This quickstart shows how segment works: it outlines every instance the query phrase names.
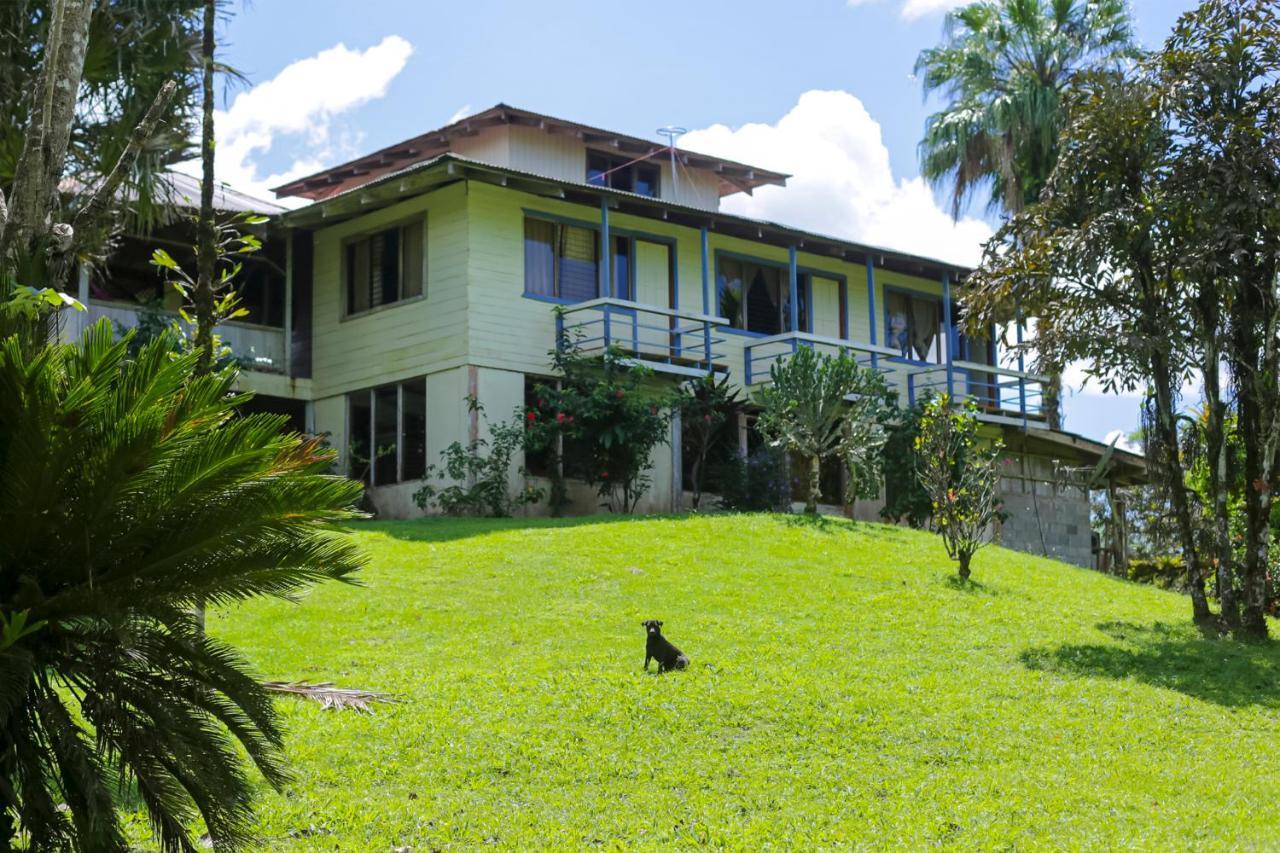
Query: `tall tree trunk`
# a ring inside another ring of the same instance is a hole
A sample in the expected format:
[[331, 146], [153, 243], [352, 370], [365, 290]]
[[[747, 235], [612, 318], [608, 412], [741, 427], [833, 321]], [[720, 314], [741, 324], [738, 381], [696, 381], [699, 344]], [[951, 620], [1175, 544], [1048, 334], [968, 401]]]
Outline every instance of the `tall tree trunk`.
[[1267, 574], [1271, 532], [1269, 524], [1275, 475], [1275, 465], [1280, 436], [1280, 402], [1276, 383], [1280, 362], [1276, 339], [1278, 307], [1273, 284], [1274, 270], [1268, 268], [1253, 280], [1246, 280], [1234, 306], [1229, 359], [1236, 386], [1239, 436], [1245, 452], [1244, 468], [1246, 532], [1242, 587], [1243, 608], [1241, 631], [1244, 636], [1260, 639], [1267, 637], [1266, 609], [1268, 589]]
[[1189, 498], [1178, 448], [1178, 439], [1174, 408], [1174, 379], [1167, 353], [1157, 349], [1150, 357], [1152, 382], [1154, 387], [1155, 425], [1161, 458], [1161, 463], [1174, 512], [1188, 574], [1190, 593], [1193, 605], [1193, 619], [1198, 624], [1210, 624], [1213, 620], [1206, 595], [1202, 566], [1197, 552]]
[[1224, 627], [1234, 631], [1240, 627], [1240, 608], [1235, 586], [1236, 577], [1235, 562], [1229, 531], [1227, 444], [1225, 436], [1226, 405], [1222, 402], [1219, 372], [1220, 355], [1214, 337], [1206, 336], [1206, 349], [1203, 370], [1203, 390], [1206, 408], [1206, 457], [1212, 516], [1211, 525], [1214, 557], [1217, 564], [1216, 578], [1221, 617]]
[[41, 74], [32, 97], [32, 113], [21, 154], [16, 167], [5, 219], [0, 224], [0, 271], [12, 269], [14, 264], [25, 259], [39, 260], [39, 250], [51, 240], [52, 214], [58, 207], [58, 189], [65, 162], [89, 38], [89, 30], [95, 0], [55, 0], [51, 6]]
[[214, 129], [214, 69], [216, 0], [205, 0], [203, 19], [202, 50], [202, 84], [203, 110], [201, 143], [202, 175], [200, 209], [197, 227], [197, 277], [193, 300], [195, 320], [195, 346], [199, 353], [196, 368], [197, 375], [212, 371], [214, 358], [213, 341], [215, 305], [214, 280], [216, 264], [217, 238], [213, 204], [215, 140]]
[[805, 512], [812, 515], [816, 515], [818, 511], [818, 504], [821, 488], [821, 457], [815, 454], [809, 458], [809, 479]]

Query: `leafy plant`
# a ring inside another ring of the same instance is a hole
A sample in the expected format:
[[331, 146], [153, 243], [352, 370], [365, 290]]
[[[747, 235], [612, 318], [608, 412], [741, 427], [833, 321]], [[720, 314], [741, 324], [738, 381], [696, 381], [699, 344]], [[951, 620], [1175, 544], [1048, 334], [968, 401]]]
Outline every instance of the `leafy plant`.
[[89, 329], [80, 345], [52, 345], [28, 356], [13, 336], [0, 343], [0, 537], [6, 557], [0, 567], [0, 673], [0, 847], [115, 851], [127, 849], [113, 798], [122, 784], [137, 790], [162, 850], [195, 850], [187, 826], [200, 817], [217, 847], [248, 843], [253, 797], [240, 749], [274, 787], [283, 784], [282, 733], [270, 699], [236, 650], [202, 633], [193, 609], [198, 603], [229, 604], [263, 596], [290, 597], [318, 580], [349, 580], [364, 558], [335, 523], [351, 518], [360, 484], [323, 473], [331, 458], [315, 440], [285, 433], [283, 416], [237, 413], [247, 396], [233, 394], [233, 370], [193, 377], [196, 353], [173, 354], [161, 341], [151, 342], [131, 360], [128, 340], [116, 341], [105, 319]]
[[[425, 511], [433, 502], [449, 515], [486, 515], [490, 517], [506, 517], [511, 515], [515, 508], [542, 500], [543, 490], [528, 486], [513, 496], [509, 483], [513, 456], [525, 443], [525, 430], [519, 410], [511, 422], [492, 424], [484, 415], [483, 405], [472, 395], [466, 398], [469, 412], [485, 418], [489, 439], [477, 437], [465, 446], [456, 441], [442, 451], [440, 464], [427, 466], [423, 485], [413, 496], [415, 503]], [[428, 481], [446, 477], [454, 481], [451, 485], [439, 489]], [[522, 465], [517, 472], [520, 477], [527, 477], [528, 471]]]
[[[802, 455], [809, 469], [805, 512], [816, 515], [821, 488], [821, 463], [828, 457], [841, 458], [855, 475], [854, 479], [865, 479], [867, 466], [875, 466], [874, 458], [883, 442], [882, 429], [879, 424], [879, 412], [887, 394], [882, 376], [875, 371], [861, 367], [845, 351], [834, 357], [816, 353], [812, 347], [802, 346], [787, 360], [774, 362], [770, 368], [771, 383], [757, 392], [757, 401], [762, 408], [756, 427], [771, 446]], [[862, 442], [868, 443], [874, 452], [868, 453]]]
[[920, 433], [916, 440], [920, 482], [931, 498], [933, 526], [943, 538], [949, 556], [958, 562], [958, 573], [961, 580], [968, 580], [971, 574], [970, 565], [973, 554], [990, 541], [990, 530], [993, 523], [1002, 518], [1001, 501], [998, 495], [999, 472], [997, 465], [1003, 446], [999, 440], [984, 448], [978, 443], [976, 407], [971, 400], [961, 411], [952, 407], [950, 396], [944, 393], [931, 398], [925, 405], [920, 422]]
[[728, 375], [724, 375], [719, 380], [711, 373], [685, 382], [675, 398], [674, 408], [680, 413], [685, 450], [693, 459], [690, 485], [692, 489], [692, 509], [699, 509], [709, 453], [721, 430], [742, 405], [737, 390], [730, 388]]
[[[576, 463], [575, 472], [596, 489], [604, 507], [614, 512], [631, 512], [651, 484], [647, 473], [654, 448], [667, 441], [669, 422], [666, 400], [642, 387], [652, 372], [629, 361], [619, 349], [611, 348], [598, 355], [585, 354], [576, 340], [565, 340], [550, 356], [558, 382], [535, 385], [535, 405], [525, 412], [527, 450], [550, 453], [552, 478], [551, 501], [554, 515], [559, 513], [568, 500], [564, 482], [566, 461]], [[565, 444], [575, 445], [581, 457], [573, 460], [565, 459]]]
[[791, 493], [788, 475], [786, 454], [778, 448], [764, 445], [747, 455], [738, 454], [731, 460], [720, 467], [717, 478], [720, 484], [720, 508], [728, 511], [745, 512], [788, 512], [790, 508]]
[[[267, 222], [267, 218], [256, 214], [239, 213], [220, 221], [211, 222], [214, 233], [214, 257], [215, 271], [212, 283], [212, 301], [209, 307], [212, 326], [249, 315], [240, 304], [240, 296], [233, 283], [244, 266], [239, 259], [262, 250], [262, 240], [254, 234], [241, 232], [242, 226], [256, 226]], [[201, 331], [195, 311], [199, 276], [186, 270], [164, 249], [156, 248], [149, 263], [165, 272], [167, 285], [182, 298], [183, 304], [178, 313], [183, 324], [174, 323], [174, 328], [186, 338], [187, 329], [192, 330], [187, 345], [202, 352], [201, 364], [207, 368], [233, 357], [231, 350], [212, 332], [206, 349], [199, 344]], [[199, 228], [199, 217], [192, 217]]]
[[932, 509], [931, 499], [916, 475], [919, 469], [916, 441], [920, 433], [920, 424], [924, 406], [923, 399], [898, 411], [897, 415], [886, 427], [886, 440], [882, 450], [882, 470], [885, 486], [885, 501], [880, 513], [883, 518], [894, 523], [906, 522], [911, 528], [923, 528], [928, 522]]

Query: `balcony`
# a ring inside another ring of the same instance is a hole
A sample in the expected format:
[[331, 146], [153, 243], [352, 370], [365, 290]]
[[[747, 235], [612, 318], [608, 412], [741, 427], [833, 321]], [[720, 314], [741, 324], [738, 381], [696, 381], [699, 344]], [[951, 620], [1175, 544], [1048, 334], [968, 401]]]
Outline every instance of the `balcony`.
[[659, 372], [691, 376], [727, 370], [723, 353], [717, 350], [726, 340], [716, 334], [717, 327], [728, 324], [727, 319], [705, 314], [638, 303], [616, 298], [598, 298], [558, 308], [556, 316], [556, 340], [575, 342], [583, 353], [601, 353], [615, 346], [631, 361]]
[[[285, 373], [285, 340], [283, 328], [246, 323], [228, 322], [217, 327], [217, 331], [225, 345], [231, 349], [232, 354], [245, 369], [271, 373]], [[85, 319], [89, 323], [93, 323], [104, 317], [110, 320], [118, 330], [127, 330], [137, 327], [146, 316], [155, 317], [167, 323], [178, 318], [176, 314], [158, 311], [140, 311], [129, 304], [90, 299]]]
[[754, 340], [744, 347], [744, 385], [749, 387], [770, 382], [769, 366], [776, 361], [787, 358], [801, 346], [808, 346], [830, 356], [846, 351], [862, 365], [880, 371], [891, 389], [909, 404], [927, 392], [949, 392], [956, 402], [973, 401], [978, 409], [980, 419], [991, 422], [1042, 428], [1047, 426], [1042, 405], [1045, 377], [1013, 369], [960, 360], [951, 360], [950, 365], [925, 363], [903, 359], [897, 350], [872, 344], [820, 336], [802, 332], [786, 332]]

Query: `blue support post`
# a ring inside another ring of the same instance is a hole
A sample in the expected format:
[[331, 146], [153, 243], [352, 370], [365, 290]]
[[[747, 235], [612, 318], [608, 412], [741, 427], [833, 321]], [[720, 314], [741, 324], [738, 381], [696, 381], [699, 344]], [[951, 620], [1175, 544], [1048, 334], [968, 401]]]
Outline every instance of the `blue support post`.
[[564, 350], [565, 334], [564, 314], [559, 310], [555, 310], [556, 347], [557, 351]]
[[611, 344], [611, 305], [605, 304], [602, 311], [603, 317], [602, 323], [603, 331], [602, 335], [603, 341], [603, 347], [607, 350]]
[[[869, 322], [869, 341], [874, 347], [877, 343], [877, 319], [875, 285], [874, 258], [868, 253], [866, 257], [866, 264]], [[871, 356], [871, 364], [873, 369], [878, 368], [878, 355], [873, 352]]]
[[1016, 307], [1016, 340], [1019, 345], [1018, 356], [1018, 369], [1020, 374], [1019, 379], [1019, 407], [1025, 429], [1027, 422], [1026, 383], [1025, 374], [1025, 361], [1022, 348], [1024, 327], [1022, 314], [1019, 301]]
[[[707, 226], [703, 226], [700, 231], [701, 258], [702, 310], [703, 314], [707, 316], [712, 315], [710, 296], [709, 237]], [[708, 373], [713, 372], [713, 365], [711, 347], [711, 328], [710, 323], [703, 320], [704, 354]]]
[[789, 329], [794, 332], [799, 331], [799, 308], [798, 289], [797, 252], [796, 247], [793, 245], [788, 248], [788, 280], [790, 304], [789, 309]]
[[611, 283], [612, 263], [612, 257], [609, 222], [608, 199], [602, 196], [601, 201], [601, 256], [603, 260], [600, 266], [600, 292], [602, 296], [609, 297], [613, 296]]
[[944, 271], [942, 276], [944, 309], [944, 326], [946, 334], [946, 383], [948, 396], [952, 404], [955, 405], [953, 361], [954, 357], [954, 332], [951, 305], [950, 272]]

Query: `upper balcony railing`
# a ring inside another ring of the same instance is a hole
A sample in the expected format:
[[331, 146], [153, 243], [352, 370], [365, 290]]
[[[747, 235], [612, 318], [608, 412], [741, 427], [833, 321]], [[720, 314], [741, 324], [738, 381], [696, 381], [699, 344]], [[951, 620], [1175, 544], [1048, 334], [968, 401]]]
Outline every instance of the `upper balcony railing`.
[[786, 332], [777, 335], [756, 339], [744, 347], [744, 385], [749, 386], [770, 382], [769, 366], [774, 362], [788, 358], [802, 346], [812, 347], [831, 356], [845, 351], [861, 364], [881, 372], [892, 390], [896, 390], [907, 405], [914, 403], [919, 396], [929, 392], [948, 392], [957, 403], [973, 400], [983, 420], [1029, 426], [1043, 426], [1045, 421], [1042, 404], [1046, 377], [1008, 368], [954, 359], [949, 365], [925, 363], [902, 358], [898, 350], [872, 344], [821, 336], [803, 332]]
[[[285, 371], [285, 339], [283, 329], [255, 324], [229, 322], [217, 326], [217, 334], [244, 368], [258, 371], [280, 373]], [[126, 330], [138, 327], [144, 314], [150, 314], [164, 319], [166, 323], [177, 318], [177, 314], [149, 309], [140, 310], [126, 304], [91, 299], [88, 304], [87, 320], [90, 324], [105, 316], [119, 329]]]
[[660, 372], [693, 375], [725, 370], [724, 355], [717, 350], [726, 340], [716, 334], [717, 327], [727, 325], [728, 319], [711, 315], [644, 304], [616, 298], [597, 298], [558, 308], [556, 316], [556, 341], [572, 341], [585, 353], [600, 352], [615, 346], [631, 359]]

